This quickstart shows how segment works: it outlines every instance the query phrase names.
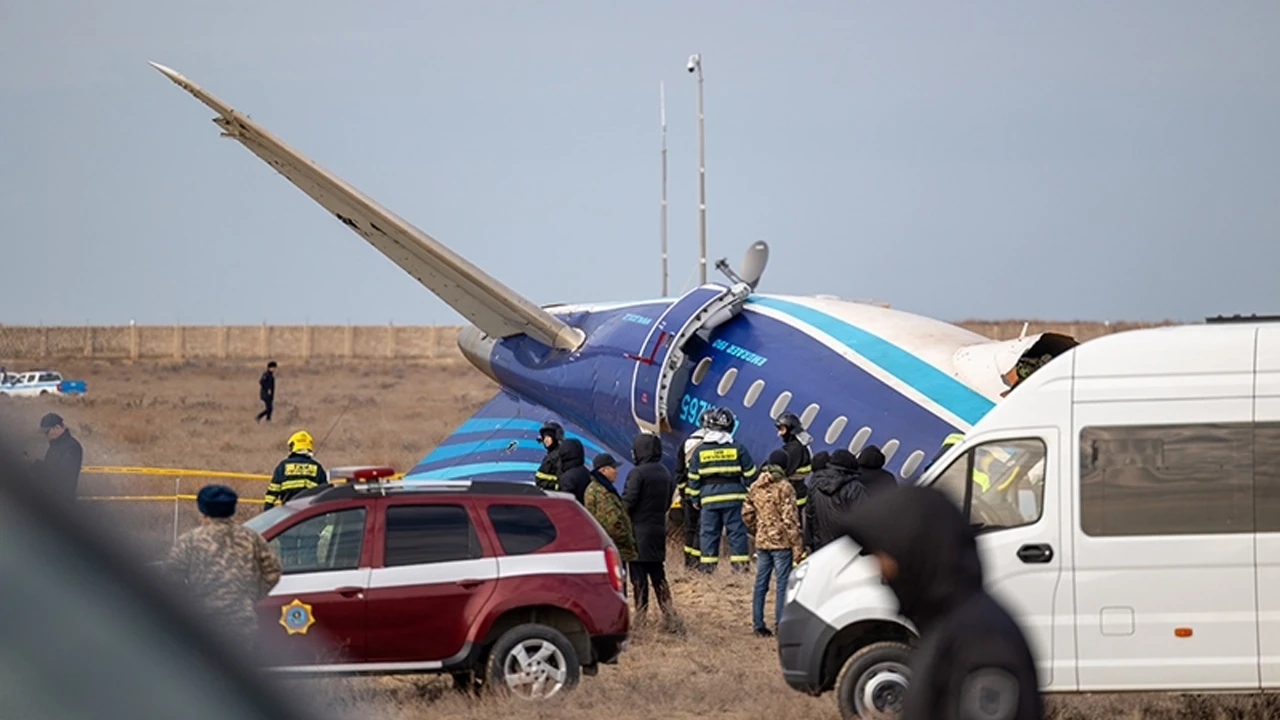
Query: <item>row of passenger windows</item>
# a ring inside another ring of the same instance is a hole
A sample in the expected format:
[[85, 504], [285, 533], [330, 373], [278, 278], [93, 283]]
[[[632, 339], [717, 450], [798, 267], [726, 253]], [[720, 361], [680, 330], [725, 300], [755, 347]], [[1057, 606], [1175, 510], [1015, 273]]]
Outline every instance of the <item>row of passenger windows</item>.
[[[822, 437], [828, 445], [834, 445], [846, 429], [848, 418], [842, 415], [832, 420]], [[745, 408], [751, 408], [757, 403], [765, 388], [765, 381], [757, 378], [747, 389], [742, 401]], [[917, 449], [910, 454], [904, 463], [901, 474], [905, 478], [911, 478], [919, 468], [925, 457], [924, 451]], [[863, 425], [852, 437], [848, 446], [849, 451], [856, 454], [865, 447], [872, 434], [872, 428]], [[739, 374], [738, 368], [732, 367], [724, 372], [716, 388], [718, 396], [725, 397], [733, 387]], [[790, 391], [784, 390], [777, 395], [770, 409], [770, 417], [775, 418], [787, 409], [793, 397]], [[810, 427], [820, 411], [819, 403], [810, 403], [799, 415], [802, 424], [811, 435], [818, 436]], [[698, 386], [706, 377], [712, 363], [711, 357], [704, 357], [697, 364], [692, 372], [691, 383]], [[887, 465], [899, 448], [900, 442], [895, 438], [887, 441], [881, 448]]]
[[[1280, 532], [1280, 423], [1216, 423], [1212, 424], [1086, 427], [1080, 433], [1080, 526], [1085, 535], [1099, 537]], [[970, 519], [989, 529], [1016, 527], [1037, 523], [1043, 512], [1046, 445], [1038, 438], [993, 441], [976, 446], [941, 473], [936, 486], [962, 503], [966, 484], [973, 483]]]

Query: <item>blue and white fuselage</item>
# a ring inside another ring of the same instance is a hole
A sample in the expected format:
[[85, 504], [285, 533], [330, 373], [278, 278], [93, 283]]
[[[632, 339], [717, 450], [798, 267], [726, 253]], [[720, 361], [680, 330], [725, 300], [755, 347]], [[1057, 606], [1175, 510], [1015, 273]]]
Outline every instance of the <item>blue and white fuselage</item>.
[[811, 450], [881, 446], [891, 469], [909, 478], [950, 432], [965, 431], [998, 402], [1007, 374], [1026, 352], [1038, 358], [1064, 350], [1060, 342], [1039, 343], [1040, 335], [995, 342], [951, 324], [874, 305], [817, 297], [788, 297], [754, 293], [769, 250], [763, 242], [749, 249], [742, 276], [727, 271], [733, 284], [707, 283], [675, 298], [609, 304], [539, 307], [287, 144], [247, 116], [168, 67], [152, 66], [217, 113], [213, 122], [452, 307], [471, 324], [460, 332], [459, 345], [466, 359], [501, 386], [496, 395], [408, 472], [407, 479], [480, 478], [530, 481], [546, 450], [537, 441], [537, 430], [546, 420], [557, 420], [593, 454], [607, 450], [621, 461], [629, 461], [632, 438], [641, 430], [661, 435], [667, 465], [674, 463], [676, 444], [694, 430], [702, 410], [714, 405], [730, 408], [739, 420], [736, 436], [761, 461], [780, 444], [772, 420], [785, 409], [798, 413], [812, 439]]

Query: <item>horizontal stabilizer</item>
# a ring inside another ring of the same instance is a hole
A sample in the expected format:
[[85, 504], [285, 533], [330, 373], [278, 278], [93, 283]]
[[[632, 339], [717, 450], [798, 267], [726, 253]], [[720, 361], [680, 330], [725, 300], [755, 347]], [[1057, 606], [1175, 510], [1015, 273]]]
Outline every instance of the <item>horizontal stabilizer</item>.
[[[538, 431], [544, 422], [554, 420], [563, 425], [567, 437], [578, 439], [583, 443], [588, 467], [594, 454], [608, 452], [599, 441], [581, 428], [542, 407], [503, 389], [448, 436], [405, 475], [406, 481], [421, 480], [473, 479], [530, 482], [546, 453], [538, 438]], [[619, 464], [619, 475], [624, 478], [631, 465], [625, 462], [629, 456], [613, 453]]]
[[496, 338], [524, 334], [551, 347], [573, 350], [586, 339], [582, 331], [567, 324], [510, 289], [421, 230], [407, 222], [289, 146], [248, 117], [170, 68], [151, 62], [156, 69], [219, 114], [213, 121], [230, 137], [241, 143], [416, 279], [485, 333]]

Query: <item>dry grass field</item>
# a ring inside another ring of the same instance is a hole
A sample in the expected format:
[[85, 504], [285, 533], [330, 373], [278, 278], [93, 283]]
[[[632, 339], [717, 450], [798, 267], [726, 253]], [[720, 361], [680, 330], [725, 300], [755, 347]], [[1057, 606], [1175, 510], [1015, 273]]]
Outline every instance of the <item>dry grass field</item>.
[[[492, 383], [460, 361], [413, 365], [378, 362], [279, 368], [275, 421], [256, 425], [258, 363], [160, 365], [59, 362], [61, 372], [88, 380], [89, 396], [77, 399], [0, 399], [0, 420], [9, 425], [33, 458], [43, 454], [44, 442], [35, 429], [40, 415], [52, 409], [62, 414], [85, 447], [86, 465], [139, 465], [268, 473], [285, 451], [285, 440], [292, 429], [307, 428], [318, 440], [334, 428], [316, 452], [325, 465], [384, 463], [406, 470], [493, 393]], [[754, 638], [750, 632], [750, 578], [688, 576], [673, 550], [670, 566], [675, 600], [689, 630], [684, 637], [671, 637], [651, 628], [639, 627], [620, 663], [584, 680], [577, 692], [544, 705], [462, 698], [441, 680], [420, 677], [316, 682], [304, 688], [344, 715], [372, 720], [422, 718], [485, 720], [498, 717], [652, 719], [791, 717], [838, 719], [834, 697], [810, 698], [788, 689], [781, 678], [773, 640]], [[1049, 717], [1067, 720], [1280, 717], [1280, 704], [1259, 698], [1226, 699], [1098, 696], [1050, 702]], [[135, 543], [145, 557], [155, 557], [167, 549], [174, 528], [172, 502], [99, 502], [91, 506]], [[149, 476], [83, 477], [81, 495], [173, 493], [174, 478]], [[246, 497], [261, 497], [266, 481], [227, 481]], [[181, 503], [179, 531], [195, 524], [194, 502]], [[183, 493], [194, 493], [205, 480], [185, 477], [178, 482]], [[239, 512], [243, 518], [259, 511], [248, 503]]]

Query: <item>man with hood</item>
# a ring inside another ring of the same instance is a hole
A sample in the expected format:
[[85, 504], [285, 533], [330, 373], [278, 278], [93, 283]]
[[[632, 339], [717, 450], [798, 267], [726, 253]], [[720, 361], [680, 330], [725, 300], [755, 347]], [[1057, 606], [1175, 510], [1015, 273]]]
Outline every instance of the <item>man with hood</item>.
[[884, 491], [899, 488], [898, 481], [892, 473], [883, 469], [885, 462], [885, 456], [877, 445], [869, 445], [858, 455], [858, 463], [860, 467], [859, 480], [866, 489], [869, 496], [875, 496]]
[[845, 449], [839, 449], [831, 453], [827, 466], [822, 470], [814, 474], [811, 493], [804, 509], [805, 520], [802, 524], [806, 549], [812, 554], [842, 534], [837, 521], [848, 513], [867, 496], [866, 489], [858, 478], [858, 463], [852, 453]]
[[617, 477], [617, 463], [614, 457], [606, 452], [595, 456], [587, 487], [584, 492], [583, 504], [605, 531], [618, 549], [620, 560], [625, 563], [631, 563], [637, 559], [636, 541], [630, 516], [614, 483]]
[[539, 431], [539, 441], [546, 449], [546, 453], [535, 474], [535, 484], [545, 490], [558, 490], [559, 460], [559, 448], [564, 436], [563, 426], [554, 421], [548, 421], [542, 425]]
[[590, 481], [590, 474], [585, 465], [585, 450], [581, 441], [575, 438], [566, 438], [560, 444], [558, 453], [559, 459], [559, 474], [557, 480], [557, 487], [559, 491], [573, 494], [579, 503], [584, 503], [585, 492]]
[[792, 566], [799, 561], [802, 554], [802, 537], [793, 486], [788, 481], [784, 465], [789, 461], [786, 453], [780, 449], [772, 452], [757, 479], [749, 488], [742, 512], [744, 524], [755, 537], [757, 560], [757, 571], [753, 593], [752, 614], [754, 634], [758, 637], [773, 637], [764, 620], [764, 606], [771, 574], [775, 575], [775, 626], [780, 622], [784, 604], [785, 590]]
[[666, 536], [666, 513], [674, 488], [674, 480], [665, 466], [661, 464], [662, 448], [660, 437], [642, 431], [634, 437], [632, 447], [633, 468], [627, 476], [622, 497], [635, 530], [638, 558], [631, 565], [631, 576], [635, 592], [637, 614], [644, 617], [648, 608], [648, 589], [651, 582], [664, 619], [665, 629], [678, 632], [679, 626], [665, 572]]
[[984, 590], [982, 570], [974, 533], [968, 521], [945, 494], [933, 488], [911, 486], [879, 495], [839, 521], [842, 531], [880, 561], [880, 573], [899, 601], [900, 611], [920, 632], [921, 641], [910, 658], [911, 676], [899, 720], [1038, 720], [1044, 716], [1036, 665], [1023, 633], [1006, 609]]

